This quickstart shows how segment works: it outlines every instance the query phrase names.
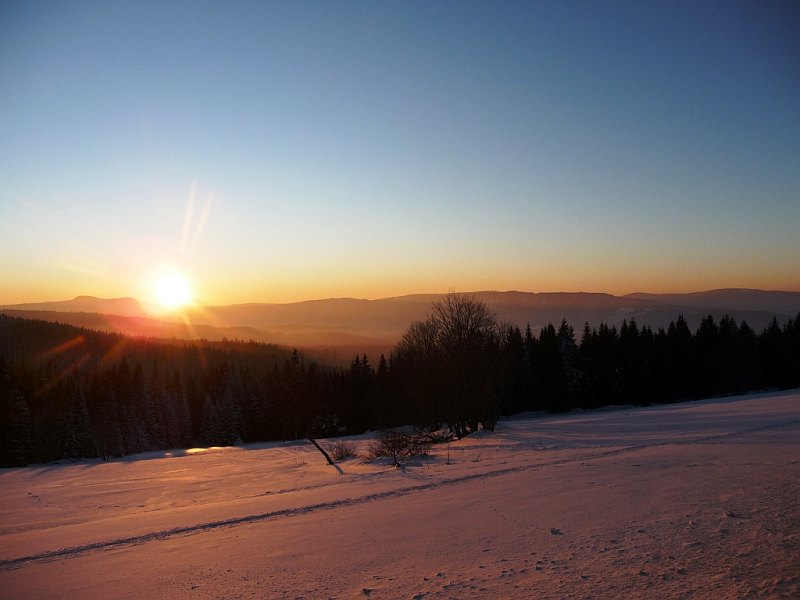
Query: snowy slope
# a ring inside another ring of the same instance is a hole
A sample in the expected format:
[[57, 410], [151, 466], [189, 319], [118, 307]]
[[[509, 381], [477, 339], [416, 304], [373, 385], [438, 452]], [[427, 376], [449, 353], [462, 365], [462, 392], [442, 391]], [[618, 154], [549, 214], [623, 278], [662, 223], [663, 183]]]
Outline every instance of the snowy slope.
[[[798, 596], [800, 585], [800, 393], [791, 392], [646, 408], [609, 410], [558, 416], [533, 416], [500, 422], [498, 429], [434, 448], [430, 457], [398, 470], [383, 462], [345, 461], [339, 474], [307, 443], [293, 443], [147, 454], [122, 460], [0, 470], [0, 598], [551, 598], [574, 597], [611, 598]], [[354, 440], [364, 453], [368, 438]]]

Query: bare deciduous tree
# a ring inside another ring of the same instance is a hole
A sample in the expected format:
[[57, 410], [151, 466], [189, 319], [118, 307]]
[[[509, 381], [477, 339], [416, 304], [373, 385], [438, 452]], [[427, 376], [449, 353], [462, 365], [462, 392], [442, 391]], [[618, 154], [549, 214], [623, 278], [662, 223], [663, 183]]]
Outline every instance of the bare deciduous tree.
[[410, 402], [416, 404], [418, 416], [435, 415], [434, 422], [440, 420], [447, 423], [453, 433], [459, 438], [481, 427], [492, 429], [496, 421], [497, 402], [496, 367], [500, 338], [497, 320], [486, 304], [472, 296], [450, 293], [432, 306], [432, 314], [426, 321], [414, 323], [402, 338], [396, 349], [397, 361], [415, 372], [415, 387], [406, 391], [415, 397]]

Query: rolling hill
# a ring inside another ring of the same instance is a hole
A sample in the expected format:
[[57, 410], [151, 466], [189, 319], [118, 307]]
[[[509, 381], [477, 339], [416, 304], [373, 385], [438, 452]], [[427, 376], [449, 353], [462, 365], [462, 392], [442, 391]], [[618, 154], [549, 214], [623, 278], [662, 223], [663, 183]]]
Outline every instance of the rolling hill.
[[[187, 339], [245, 339], [308, 348], [327, 349], [335, 354], [341, 350], [346, 357], [355, 352], [388, 352], [411, 323], [426, 318], [440, 294], [418, 294], [375, 300], [336, 298], [281, 304], [261, 303], [196, 307], [167, 315], [153, 317], [144, 305], [132, 298], [105, 299], [86, 296], [64, 301], [4, 306], [0, 310], [29, 318], [58, 321], [90, 328], [133, 335]], [[618, 326], [625, 318], [654, 328], [665, 327], [681, 313], [693, 329], [705, 315], [711, 314], [717, 319], [727, 313], [740, 322], [744, 320], [758, 332], [776, 318], [781, 322], [800, 314], [800, 292], [725, 289], [686, 294], [633, 294], [622, 296], [598, 293], [546, 293], [481, 291], [473, 294], [485, 302], [501, 321], [525, 327], [528, 323], [535, 333], [548, 323], [558, 324], [564, 318], [579, 333], [585, 323], [595, 326], [602, 322]]]

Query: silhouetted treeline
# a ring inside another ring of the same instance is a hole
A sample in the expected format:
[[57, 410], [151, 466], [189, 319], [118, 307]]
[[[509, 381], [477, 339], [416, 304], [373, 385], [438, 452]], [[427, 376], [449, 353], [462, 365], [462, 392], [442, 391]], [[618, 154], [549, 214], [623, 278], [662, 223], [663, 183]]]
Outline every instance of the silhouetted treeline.
[[780, 325], [776, 320], [760, 334], [726, 316], [717, 322], [709, 315], [693, 333], [682, 317], [657, 332], [627, 321], [618, 329], [604, 324], [592, 330], [587, 324], [578, 337], [567, 322], [545, 327], [537, 333], [511, 325], [498, 325], [483, 303], [453, 294], [436, 304], [429, 320], [413, 324], [387, 361], [382, 355], [374, 365], [366, 355], [356, 356], [349, 369], [331, 368], [307, 361], [299, 352], [252, 342], [193, 342], [138, 339], [46, 322], [0, 316], [0, 466], [13, 466], [66, 458], [107, 457], [168, 448], [346, 434], [409, 424], [431, 427], [446, 425], [459, 437], [479, 428], [492, 428], [498, 416], [527, 410], [564, 411], [608, 405], [671, 402], [773, 388], [800, 387], [800, 316]]
[[193, 342], [139, 339], [36, 320], [28, 320], [0, 315], [0, 464], [7, 466], [67, 458], [119, 456], [143, 451], [182, 447], [194, 444], [225, 445], [237, 442], [298, 437], [305, 434], [312, 423], [321, 432], [333, 434], [336, 430], [322, 422], [322, 416], [337, 412], [321, 404], [335, 387], [315, 365], [306, 365], [301, 355], [283, 348], [252, 342]]
[[[535, 335], [528, 326], [523, 333], [518, 326], [494, 324], [485, 304], [472, 298], [451, 294], [434, 306], [434, 314], [426, 321], [413, 324], [394, 351], [394, 364], [387, 379], [393, 384], [388, 393], [394, 393], [395, 419], [434, 427], [446, 422], [457, 437], [480, 428], [493, 428], [497, 416], [526, 411], [558, 412], [617, 404], [644, 404], [682, 401], [773, 388], [787, 389], [800, 386], [800, 315], [781, 326], [776, 319], [759, 335], [745, 323], [738, 324], [728, 315], [717, 322], [709, 314], [693, 334], [681, 315], [665, 329], [655, 332], [632, 321], [623, 321], [619, 329], [602, 323], [597, 329], [585, 325], [579, 338], [564, 319], [557, 328], [550, 323]], [[469, 328], [478, 313], [481, 326]], [[454, 331], [440, 333], [442, 328]]]

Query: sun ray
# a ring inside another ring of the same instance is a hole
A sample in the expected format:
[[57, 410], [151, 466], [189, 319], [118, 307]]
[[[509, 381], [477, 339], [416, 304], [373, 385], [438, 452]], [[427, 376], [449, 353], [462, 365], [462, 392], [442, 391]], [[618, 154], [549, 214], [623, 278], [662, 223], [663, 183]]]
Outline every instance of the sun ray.
[[193, 252], [199, 241], [209, 216], [213, 204], [215, 200], [215, 195], [213, 191], [208, 193], [193, 235], [189, 249], [190, 254]]
[[180, 250], [182, 255], [186, 255], [190, 234], [198, 185], [196, 181], [192, 181], [189, 192], [181, 237]]

